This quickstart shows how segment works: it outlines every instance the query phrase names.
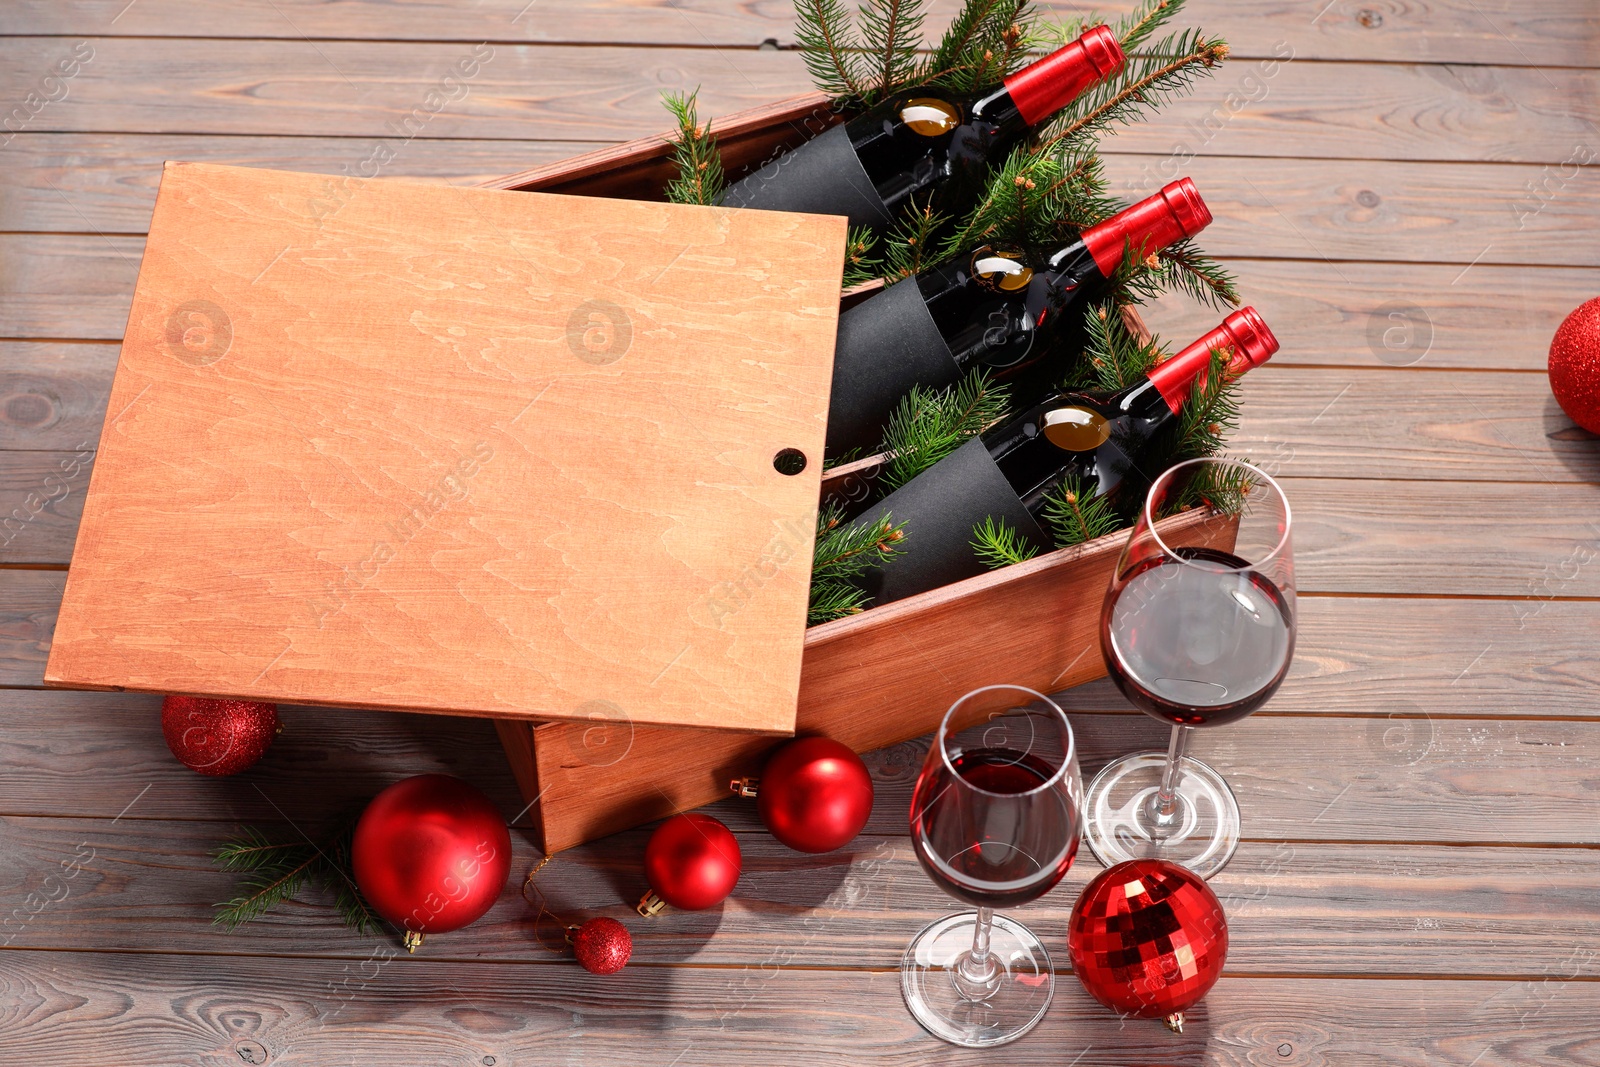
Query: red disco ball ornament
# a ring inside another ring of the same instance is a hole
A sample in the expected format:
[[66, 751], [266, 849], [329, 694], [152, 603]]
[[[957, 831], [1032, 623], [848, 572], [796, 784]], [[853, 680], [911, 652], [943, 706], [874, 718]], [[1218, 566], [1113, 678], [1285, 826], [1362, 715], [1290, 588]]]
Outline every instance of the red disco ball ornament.
[[170, 750], [185, 765], [201, 774], [223, 776], [235, 774], [255, 764], [267, 750], [281, 728], [275, 704], [250, 701], [167, 695], [163, 702], [161, 719], [163, 735]]
[[1547, 369], [1552, 392], [1564, 412], [1583, 429], [1600, 435], [1600, 297], [1579, 305], [1560, 325], [1550, 347]]
[[497, 807], [477, 789], [456, 778], [439, 773], [408, 778], [387, 788], [370, 802], [357, 824], [352, 843], [352, 864], [355, 880], [366, 899], [383, 918], [406, 931], [405, 946], [414, 952], [424, 935], [452, 931], [479, 919], [497, 900], [510, 874], [511, 844], [508, 828]]
[[719, 904], [731, 893], [741, 872], [742, 856], [737, 840], [723, 823], [712, 817], [696, 813], [675, 815], [663, 823], [650, 838], [645, 851], [644, 870], [651, 889], [639, 903], [640, 914], [654, 915], [666, 904], [684, 910], [703, 910]]
[[1204, 880], [1187, 869], [1165, 861], [1139, 859], [1116, 864], [1090, 882], [1075, 905], [1069, 921], [1068, 946], [1074, 972], [1091, 996], [1114, 1012], [1144, 1018], [1163, 1018], [1171, 1029], [1182, 1032], [1183, 1012], [1207, 994], [1222, 972], [1228, 945], [1227, 922], [1220, 902]]
[[769, 831], [785, 846], [804, 853], [824, 853], [843, 847], [857, 836], [871, 815], [875, 789], [866, 766], [856, 753], [842, 743], [823, 737], [808, 737], [786, 743], [769, 759], [760, 778], [757, 791], [759, 815]]

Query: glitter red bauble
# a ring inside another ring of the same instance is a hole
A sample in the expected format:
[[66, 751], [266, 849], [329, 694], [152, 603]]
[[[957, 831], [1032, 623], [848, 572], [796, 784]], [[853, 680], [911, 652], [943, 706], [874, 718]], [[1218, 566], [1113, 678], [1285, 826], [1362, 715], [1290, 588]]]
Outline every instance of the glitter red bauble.
[[356, 826], [352, 844], [352, 868], [357, 885], [372, 907], [388, 921], [413, 933], [442, 933], [462, 927], [479, 918], [495, 903], [507, 882], [511, 860], [511, 840], [505, 820], [494, 804], [474, 787], [450, 775], [430, 774], [408, 778], [387, 788], [369, 803]]
[[807, 737], [787, 743], [769, 759], [761, 775], [758, 790], [759, 813], [768, 830], [783, 844], [802, 853], [824, 853], [846, 845], [858, 835], [870, 816], [874, 798], [873, 784], [865, 764], [848, 746], [824, 737]]
[[609, 975], [620, 971], [631, 957], [632, 941], [626, 926], [617, 920], [609, 917], [599, 917], [583, 923], [572, 935], [574, 953], [579, 963], [587, 970], [596, 975]]
[[1579, 305], [1560, 325], [1551, 344], [1548, 361], [1548, 373], [1551, 390], [1563, 410], [1578, 426], [1600, 435], [1600, 297]]
[[280, 727], [276, 704], [249, 701], [181, 696], [166, 696], [162, 708], [162, 731], [170, 750], [185, 765], [202, 774], [220, 776], [235, 774], [255, 764], [270, 746]]
[[1143, 1018], [1170, 1017], [1181, 1013], [1205, 996], [1221, 974], [1228, 946], [1227, 922], [1220, 902], [1204, 880], [1187, 869], [1165, 861], [1139, 859], [1116, 864], [1091, 881], [1075, 905], [1069, 921], [1068, 945], [1074, 973], [1097, 1002], [1114, 1011]]
[[647, 844], [644, 859], [645, 875], [654, 893], [671, 906], [685, 910], [703, 910], [719, 904], [731, 893], [741, 872], [742, 856], [737, 840], [724, 824], [714, 818], [696, 813], [675, 815], [658, 827]]

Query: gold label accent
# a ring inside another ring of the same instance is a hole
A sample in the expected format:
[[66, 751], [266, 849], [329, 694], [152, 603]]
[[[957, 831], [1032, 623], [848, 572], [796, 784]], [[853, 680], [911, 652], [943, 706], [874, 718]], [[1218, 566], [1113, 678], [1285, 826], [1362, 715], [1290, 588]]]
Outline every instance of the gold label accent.
[[937, 98], [913, 98], [902, 105], [899, 113], [902, 121], [916, 134], [931, 137], [943, 135], [956, 128], [960, 123], [960, 114], [952, 104]]
[[1102, 415], [1089, 409], [1077, 407], [1063, 407], [1047, 412], [1042, 419], [1043, 432], [1049, 442], [1062, 450], [1078, 452], [1092, 451], [1108, 440], [1111, 432], [1110, 422]]

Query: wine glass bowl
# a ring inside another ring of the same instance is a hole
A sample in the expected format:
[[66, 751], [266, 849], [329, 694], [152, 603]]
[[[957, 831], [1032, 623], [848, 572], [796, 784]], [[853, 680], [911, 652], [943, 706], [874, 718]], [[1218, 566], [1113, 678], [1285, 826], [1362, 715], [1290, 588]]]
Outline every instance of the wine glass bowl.
[[1048, 951], [1025, 926], [990, 909], [1034, 901], [1061, 881], [1077, 854], [1083, 794], [1071, 729], [1061, 708], [1041, 694], [1021, 687], [991, 686], [972, 691], [951, 707], [934, 736], [913, 793], [910, 814], [911, 837], [919, 863], [939, 888], [978, 910], [948, 916], [923, 929], [907, 949], [902, 964], [902, 987], [909, 1010], [927, 1030], [947, 1041], [969, 1047], [988, 1047], [1013, 1041], [1037, 1024], [1051, 1000], [1054, 979]]
[[[1205, 458], [1176, 465], [1155, 480], [1117, 566], [1101, 612], [1101, 648], [1111, 680], [1135, 707], [1174, 726], [1168, 751], [1129, 755], [1103, 768], [1088, 790], [1085, 836], [1094, 854], [1106, 865], [1143, 857], [1169, 859], [1208, 877], [1228, 862], [1241, 833], [1237, 803], [1221, 774], [1184, 754], [1191, 729], [1233, 723], [1259, 708], [1277, 691], [1288, 671], [1295, 645], [1296, 605], [1289, 505], [1278, 484], [1261, 470], [1235, 459]], [[1196, 521], [1160, 528], [1156, 521], [1169, 511], [1197, 500], [1214, 505]]]

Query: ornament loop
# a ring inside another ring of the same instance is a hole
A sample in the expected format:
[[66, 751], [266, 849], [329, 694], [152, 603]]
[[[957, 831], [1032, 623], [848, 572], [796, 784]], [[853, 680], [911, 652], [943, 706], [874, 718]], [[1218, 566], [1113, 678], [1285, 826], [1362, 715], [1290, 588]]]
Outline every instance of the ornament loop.
[[414, 953], [422, 946], [424, 938], [422, 933], [412, 930], [407, 930], [403, 938], [403, 945], [408, 953]]
[[641, 916], [652, 917], [661, 913], [667, 906], [666, 902], [652, 890], [646, 892], [636, 906], [636, 910]]
[[730, 791], [743, 798], [754, 798], [758, 796], [759, 778], [752, 776], [745, 776], [730, 781]]

